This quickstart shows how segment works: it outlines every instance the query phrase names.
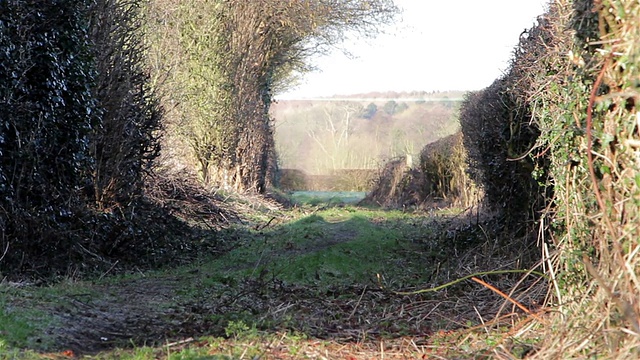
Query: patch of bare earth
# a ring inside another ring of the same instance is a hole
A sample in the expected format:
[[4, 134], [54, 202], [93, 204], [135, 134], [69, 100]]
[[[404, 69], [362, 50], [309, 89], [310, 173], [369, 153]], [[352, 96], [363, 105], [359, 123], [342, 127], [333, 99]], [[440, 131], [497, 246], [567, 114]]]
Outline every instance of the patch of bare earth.
[[56, 320], [49, 330], [61, 348], [73, 350], [77, 353], [91, 353], [133, 343], [140, 344], [151, 344], [163, 342], [173, 333], [181, 330], [181, 318], [188, 314], [175, 303], [176, 294], [189, 279], [173, 277], [124, 281], [117, 284], [96, 286], [93, 290], [99, 294], [78, 294], [57, 299], [56, 305], [52, 310]]

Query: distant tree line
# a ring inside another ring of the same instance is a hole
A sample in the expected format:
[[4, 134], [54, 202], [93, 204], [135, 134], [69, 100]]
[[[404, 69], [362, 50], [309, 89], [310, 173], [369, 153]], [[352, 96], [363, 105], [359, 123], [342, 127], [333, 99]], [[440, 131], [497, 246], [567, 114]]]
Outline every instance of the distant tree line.
[[427, 144], [449, 135], [459, 130], [456, 108], [449, 108], [445, 102], [384, 102], [379, 106], [373, 102], [369, 104], [349, 101], [322, 101], [305, 103], [297, 101], [281, 101], [272, 108], [278, 129], [276, 141], [280, 163], [284, 168], [302, 169], [312, 174], [329, 174], [341, 169], [377, 169], [388, 159], [407, 155], [417, 160], [421, 148]]

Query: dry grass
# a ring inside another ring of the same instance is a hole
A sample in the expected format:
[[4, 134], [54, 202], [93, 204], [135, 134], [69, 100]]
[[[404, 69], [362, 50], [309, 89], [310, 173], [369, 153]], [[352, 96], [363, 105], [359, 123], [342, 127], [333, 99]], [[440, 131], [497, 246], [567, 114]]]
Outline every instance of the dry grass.
[[380, 172], [378, 179], [374, 180], [373, 188], [362, 203], [392, 208], [418, 207], [423, 208], [441, 208], [450, 206], [468, 208], [478, 204], [482, 195], [482, 191], [471, 178], [467, 170], [467, 152], [462, 142], [463, 137], [461, 131], [424, 146], [421, 152], [417, 166], [411, 167], [404, 156], [388, 162]]
[[[529, 159], [534, 167], [525, 169], [530, 179], [548, 182], [528, 199], [502, 191], [495, 192], [495, 199], [507, 194], [512, 204], [523, 205], [515, 200], [522, 199], [529, 208], [537, 208], [532, 201], [538, 196], [546, 197], [544, 212], [537, 211], [540, 265], [549, 276], [549, 290], [543, 313], [529, 313], [525, 326], [515, 325], [507, 331], [493, 333], [504, 340], [515, 338], [535, 345], [526, 355], [534, 359], [572, 358], [634, 359], [640, 357], [640, 284], [637, 277], [640, 272], [640, 142], [640, 70], [637, 65], [640, 58], [640, 2], [628, 0], [557, 0], [552, 3], [547, 13], [539, 19], [538, 25], [522, 36], [509, 72], [481, 94], [482, 98], [472, 95], [470, 103], [481, 111], [500, 109], [506, 99], [514, 99], [516, 108], [530, 114], [521, 125], [530, 127], [538, 142], [521, 156], [510, 160]], [[512, 111], [480, 119], [499, 129], [512, 123], [517, 114]], [[483, 175], [501, 180], [509, 177], [499, 173], [507, 167], [497, 167], [492, 174], [493, 159], [489, 159]], [[507, 345], [492, 353], [496, 358], [516, 358], [523, 355], [512, 352]], [[471, 151], [474, 158], [486, 159], [486, 151]], [[485, 128], [480, 120], [471, 131], [472, 135]], [[500, 82], [510, 84], [506, 93], [500, 89]], [[462, 114], [478, 115], [463, 106]], [[503, 122], [495, 122], [499, 115], [506, 115]], [[507, 128], [513, 134], [513, 126]]]

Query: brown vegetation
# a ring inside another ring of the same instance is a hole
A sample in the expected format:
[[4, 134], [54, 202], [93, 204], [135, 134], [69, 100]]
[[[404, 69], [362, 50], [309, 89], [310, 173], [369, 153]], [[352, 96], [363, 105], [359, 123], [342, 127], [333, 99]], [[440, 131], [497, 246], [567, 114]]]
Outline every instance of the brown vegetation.
[[425, 208], [434, 207], [456, 206], [467, 207], [477, 204], [480, 197], [480, 191], [471, 179], [467, 173], [466, 152], [462, 143], [462, 134], [459, 132], [425, 146], [420, 154], [419, 163], [414, 167], [409, 166], [405, 157], [387, 163], [381, 172], [371, 191], [362, 203], [394, 208], [402, 207], [417, 206]]
[[550, 277], [549, 305], [558, 304], [537, 326], [542, 329], [525, 332], [523, 336], [540, 340], [535, 358], [582, 357], [637, 358], [640, 309], [637, 300], [640, 296], [638, 278], [640, 263], [636, 255], [639, 248], [639, 198], [638, 127], [638, 69], [635, 65], [640, 54], [636, 45], [640, 35], [640, 4], [634, 1], [619, 0], [603, 1], [555, 1], [535, 27], [523, 34], [510, 69], [505, 76], [483, 91], [469, 96], [462, 109], [463, 132], [475, 141], [468, 144], [472, 165], [486, 190], [489, 204], [498, 210], [508, 209], [507, 217], [512, 224], [527, 219], [536, 220], [537, 229], [527, 225], [531, 232], [539, 234], [542, 258], [539, 266], [544, 266]]
[[[153, 18], [167, 43], [157, 39], [155, 55], [177, 70], [161, 82], [163, 66], [154, 67], [154, 78], [144, 72], [142, 20], [138, 1], [116, 0], [46, 2], [7, 0], [0, 3], [0, 142], [0, 269], [11, 276], [45, 277], [73, 273], [107, 273], [128, 268], [142, 269], [192, 261], [196, 256], [223, 250], [226, 244], [213, 232], [239, 216], [191, 176], [157, 170], [154, 178], [146, 177], [158, 153], [158, 134], [162, 112], [155, 90], [165, 85], [163, 102], [173, 113], [172, 131], [181, 131], [204, 181], [242, 191], [265, 192], [276, 171], [275, 145], [270, 108], [273, 88], [286, 82], [294, 69], [303, 70], [306, 55], [343, 38], [345, 29], [375, 30], [375, 20], [389, 21], [396, 8], [389, 2], [322, 0], [315, 9], [300, 1], [264, 1], [261, 8], [244, 1], [199, 2], [167, 0]], [[395, 158], [386, 163], [365, 203], [389, 207], [471, 206], [482, 189], [489, 214], [452, 219], [431, 239], [423, 240], [433, 253], [424, 257], [437, 262], [433, 277], [440, 282], [440, 265], [466, 270], [490, 267], [545, 270], [548, 288], [546, 306], [535, 312], [541, 284], [530, 282], [525, 293], [513, 277], [503, 283], [531, 303], [516, 305], [525, 314], [491, 351], [513, 359], [515, 351], [532, 358], [637, 358], [640, 345], [640, 257], [640, 70], [637, 65], [640, 54], [640, 2], [628, 0], [556, 0], [533, 28], [522, 34], [508, 71], [487, 88], [467, 95], [460, 110], [461, 132], [432, 143], [454, 131], [451, 103], [425, 103], [334, 101], [297, 109], [298, 102], [283, 102], [279, 112], [278, 144], [284, 165], [316, 173], [341, 174], [343, 183], [355, 184], [367, 170], [340, 170], [373, 168], [380, 158]], [[284, 298], [263, 296], [254, 286], [237, 289], [267, 304], [250, 310], [271, 309], [286, 303], [295, 290], [300, 296], [301, 313], [320, 303], [317, 292], [288, 287], [272, 278]], [[411, 301], [364, 287], [358, 301], [381, 302], [395, 314], [421, 310], [428, 298]], [[322, 336], [339, 325], [327, 321], [327, 308], [342, 316], [348, 300], [323, 298], [327, 306], [300, 321], [318, 321], [313, 335]], [[494, 292], [484, 305], [490, 314], [499, 314], [498, 289], [474, 279]], [[367, 327], [372, 314], [355, 305], [349, 318]], [[187, 307], [210, 315], [211, 301], [221, 300], [204, 293], [207, 301]], [[498, 318], [481, 324], [490, 334], [506, 322]], [[464, 294], [453, 294], [454, 300], [438, 301], [429, 313], [446, 301], [458, 307]], [[300, 174], [293, 174], [291, 184], [309, 186]], [[211, 5], [209, 18], [200, 14], [202, 4]], [[246, 206], [275, 206], [264, 199]], [[423, 144], [418, 166], [410, 164]], [[112, 328], [129, 320], [119, 314]], [[510, 294], [499, 295], [515, 304]]]
[[258, 4], [241, 0], [205, 2], [195, 0], [187, 1], [164, 0], [151, 5], [151, 17], [158, 20], [151, 24], [157, 33], [153, 38], [152, 56], [173, 65], [173, 74], [162, 87], [167, 95], [165, 102], [177, 104], [174, 122], [184, 144], [188, 146], [201, 180], [207, 185], [235, 191], [263, 193], [273, 184], [277, 171], [272, 120], [269, 113], [274, 91], [284, 86], [297, 74], [308, 70], [307, 60], [310, 55], [324, 52], [342, 39], [346, 30], [362, 33], [365, 37], [375, 34], [380, 26], [391, 21], [398, 10], [390, 0], [360, 1], [324, 0], [311, 3], [295, 1], [263, 1]]
[[286, 191], [353, 191], [362, 192], [370, 190], [372, 183], [377, 171], [373, 169], [344, 169], [336, 170], [327, 175], [314, 175], [308, 174], [301, 170], [295, 169], [279, 169], [279, 188]]

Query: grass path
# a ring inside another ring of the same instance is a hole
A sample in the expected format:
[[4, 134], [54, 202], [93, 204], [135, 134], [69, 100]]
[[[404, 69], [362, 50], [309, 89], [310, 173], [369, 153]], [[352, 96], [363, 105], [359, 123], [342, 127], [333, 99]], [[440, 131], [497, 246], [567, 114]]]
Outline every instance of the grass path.
[[395, 295], [391, 290], [407, 290], [433, 286], [445, 282], [462, 268], [451, 259], [458, 250], [455, 246], [443, 247], [443, 221], [428, 216], [348, 207], [331, 207], [287, 214], [287, 221], [236, 228], [231, 250], [216, 259], [204, 259], [188, 267], [127, 276], [106, 277], [92, 281], [69, 281], [47, 288], [1, 286], [0, 301], [4, 305], [0, 325], [0, 359], [60, 357], [71, 354], [100, 359], [132, 358], [137, 359], [173, 358], [177, 359], [234, 358], [370, 358], [374, 353], [389, 359], [447, 351], [455, 334], [448, 331], [475, 325], [478, 318], [475, 312], [493, 313], [496, 307], [479, 303], [472, 306], [465, 302], [470, 292], [479, 289], [468, 282], [437, 293], [408, 296]]

